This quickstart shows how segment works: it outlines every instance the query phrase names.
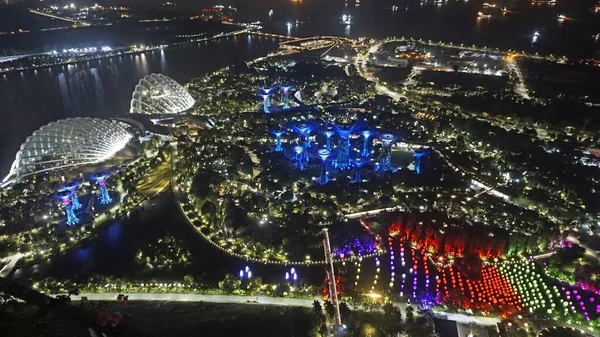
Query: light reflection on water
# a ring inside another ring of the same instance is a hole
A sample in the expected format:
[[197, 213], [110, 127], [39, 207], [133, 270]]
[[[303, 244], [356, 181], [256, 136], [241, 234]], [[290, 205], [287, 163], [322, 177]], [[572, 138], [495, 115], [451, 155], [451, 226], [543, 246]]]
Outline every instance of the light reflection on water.
[[0, 159], [0, 176], [5, 176], [20, 145], [31, 133], [43, 125], [56, 120], [71, 117], [102, 117], [122, 115], [128, 113], [131, 94], [140, 78], [150, 73], [161, 72], [182, 83], [227, 65], [265, 55], [277, 47], [277, 40], [272, 38], [248, 39], [242, 36], [137, 55], [93, 61], [78, 64], [48, 68], [42, 70], [3, 74], [0, 83], [0, 113], [2, 117], [0, 128], [3, 139], [0, 143], [0, 152], [5, 154]]

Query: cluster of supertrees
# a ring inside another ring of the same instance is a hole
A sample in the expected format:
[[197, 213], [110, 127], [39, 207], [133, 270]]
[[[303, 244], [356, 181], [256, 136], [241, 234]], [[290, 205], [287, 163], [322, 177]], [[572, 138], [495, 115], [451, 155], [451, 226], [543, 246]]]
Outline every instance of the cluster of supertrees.
[[283, 109], [290, 109], [289, 91], [292, 86], [290, 85], [279, 85], [281, 86], [267, 87], [261, 87], [258, 94], [263, 100], [263, 111], [266, 113], [271, 113], [272, 109], [271, 101], [271, 97], [277, 88], [281, 89], [283, 96]]
[[[78, 198], [77, 191], [80, 184], [76, 180], [63, 185], [60, 192], [58, 194], [59, 199], [63, 204], [67, 219], [66, 224], [69, 225], [73, 225], [79, 223], [80, 219], [76, 216], [75, 211], [81, 209], [82, 206]], [[96, 181], [100, 188], [100, 200], [102, 204], [109, 204], [112, 200], [109, 195], [105, 183], [109, 174], [105, 173], [95, 173], [91, 178], [91, 180]]]
[[[392, 164], [392, 145], [398, 138], [391, 133], [380, 133], [364, 128], [357, 122], [345, 122], [329, 124], [324, 124], [316, 122], [291, 123], [285, 128], [278, 128], [271, 131], [276, 139], [274, 152], [286, 152], [281, 143], [281, 137], [287, 132], [291, 131], [299, 137], [292, 149], [290, 157], [295, 161], [295, 166], [302, 171], [310, 161], [310, 157], [317, 157], [321, 163], [321, 172], [318, 180], [319, 184], [325, 184], [329, 181], [328, 176], [328, 167], [338, 170], [345, 170], [354, 168], [354, 182], [362, 182], [362, 168], [368, 164], [373, 164], [377, 172], [396, 171]], [[323, 135], [325, 142], [323, 149], [314, 149], [311, 143], [311, 136]], [[415, 158], [415, 172], [420, 173], [420, 158], [427, 153], [423, 151], [413, 151]], [[375, 152], [372, 148], [372, 141], [375, 137], [383, 144], [378, 157], [374, 156]], [[362, 138], [362, 144], [355, 149], [351, 144], [352, 135], [356, 135]], [[334, 146], [332, 139], [336, 134], [338, 139]]]

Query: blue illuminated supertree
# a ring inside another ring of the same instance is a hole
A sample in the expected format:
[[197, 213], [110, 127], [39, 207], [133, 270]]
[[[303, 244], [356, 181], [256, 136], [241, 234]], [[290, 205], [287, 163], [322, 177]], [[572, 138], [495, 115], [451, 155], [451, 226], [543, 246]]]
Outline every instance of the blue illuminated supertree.
[[349, 141], [350, 135], [354, 130], [357, 125], [353, 124], [349, 126], [335, 125], [335, 128], [340, 138], [340, 142], [338, 150], [338, 154], [336, 160], [335, 166], [340, 169], [345, 169], [349, 168], [350, 164], [350, 139]]
[[307, 149], [311, 147], [310, 140], [310, 134], [314, 128], [314, 125], [305, 123], [300, 123], [302, 124], [296, 124], [292, 125], [292, 128], [299, 134], [302, 139], [304, 143], [303, 145], [305, 149]]
[[381, 137], [381, 141], [383, 146], [381, 158], [378, 168], [378, 170], [382, 171], [392, 170], [391, 159], [391, 146], [395, 139], [394, 135], [390, 134], [383, 134]]
[[266, 113], [270, 113], [270, 98], [269, 100], [270, 94], [262, 94], [260, 95], [263, 99], [263, 111]]
[[260, 90], [260, 95], [263, 99], [263, 111], [266, 113], [270, 113], [271, 102], [270, 101], [270, 97], [272, 93], [273, 88], [269, 87], [262, 87]]
[[362, 157], [369, 157], [370, 152], [369, 149], [369, 139], [373, 134], [373, 132], [369, 130], [365, 130], [361, 132], [361, 133], [363, 137], [363, 148], [361, 153]]
[[112, 200], [109, 195], [106, 188], [106, 179], [109, 175], [106, 173], [95, 173], [92, 177], [92, 179], [96, 181], [100, 187], [100, 195], [101, 203], [103, 204], [107, 204], [111, 202], [112, 202]]
[[71, 225], [78, 223], [80, 221], [76, 216], [74, 212], [73, 207], [71, 200], [71, 192], [69, 191], [63, 191], [58, 194], [58, 195], [64, 206], [65, 212], [67, 219], [66, 224], [70, 226]]
[[420, 174], [420, 165], [421, 157], [425, 156], [427, 153], [426, 151], [420, 150], [416, 150], [418, 151], [413, 151], [413, 154], [415, 158], [414, 167], [414, 171], [418, 174]]
[[73, 209], [76, 210], [80, 209], [82, 206], [80, 203], [78, 199], [77, 193], [77, 189], [79, 185], [77, 182], [73, 181], [63, 185], [63, 189], [70, 192], [71, 198], [71, 204]]
[[272, 134], [275, 135], [276, 139], [276, 145], [274, 151], [277, 152], [282, 152], [283, 150], [281, 144], [281, 135], [285, 133], [283, 132], [285, 131], [278, 129], [272, 131]]
[[355, 175], [354, 182], [360, 182], [362, 181], [361, 172], [362, 171], [362, 167], [368, 163], [368, 160], [360, 157], [357, 158], [353, 160], [353, 164], [355, 168]]
[[331, 151], [331, 138], [335, 133], [335, 131], [331, 130], [326, 130], [326, 131], [322, 133], [325, 135], [326, 139], [326, 149], [330, 151]]
[[328, 182], [327, 169], [327, 160], [329, 157], [331, 153], [328, 149], [322, 149], [318, 151], [318, 154], [321, 159], [321, 170], [320, 174], [319, 183], [320, 184], [322, 185], [327, 183]]
[[299, 145], [298, 145], [294, 147], [295, 157], [294, 155], [294, 160], [296, 160], [296, 166], [299, 170], [303, 171], [304, 167], [303, 167], [304, 147]]
[[293, 86], [289, 85], [280, 86], [283, 91], [284, 99], [283, 109], [289, 109], [290, 105], [289, 104], [289, 89]]

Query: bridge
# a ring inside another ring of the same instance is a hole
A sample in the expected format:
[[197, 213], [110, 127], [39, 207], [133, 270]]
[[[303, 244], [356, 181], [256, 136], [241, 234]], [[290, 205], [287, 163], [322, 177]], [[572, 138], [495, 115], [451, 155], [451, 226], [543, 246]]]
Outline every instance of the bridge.
[[83, 26], [89, 26], [92, 25], [84, 21], [75, 20], [67, 17], [63, 17], [40, 11], [33, 9], [29, 9], [30, 12], [34, 14], [43, 16], [72, 23]]
[[396, 206], [394, 207], [384, 208], [371, 210], [367, 211], [353, 213], [344, 215], [344, 219], [358, 219], [362, 218], [375, 216], [383, 212], [399, 212], [404, 211], [404, 208], [400, 206]]
[[49, 55], [52, 53], [50, 52], [45, 52], [43, 53], [28, 54], [18, 55], [4, 56], [0, 57], [0, 63], [9, 62], [24, 58], [39, 56], [44, 55]]

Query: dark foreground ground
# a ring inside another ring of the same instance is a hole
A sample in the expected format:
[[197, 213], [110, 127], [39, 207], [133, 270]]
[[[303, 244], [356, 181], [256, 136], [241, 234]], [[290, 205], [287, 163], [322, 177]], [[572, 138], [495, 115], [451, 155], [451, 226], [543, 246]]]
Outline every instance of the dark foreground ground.
[[[128, 302], [127, 303], [111, 302], [84, 303], [85, 308], [96, 313], [99, 322], [103, 320], [109, 324], [113, 320], [118, 321], [117, 325], [128, 326], [128, 337], [187, 337], [256, 336], [292, 336], [297, 337], [314, 336], [316, 332], [314, 316], [308, 308], [270, 306], [246, 304], [187, 303], [179, 302]], [[21, 303], [7, 306], [4, 302], [0, 314], [0, 337], [18, 337], [91, 336], [86, 326], [72, 320], [62, 318], [42, 309]], [[75, 307], [81, 305], [74, 302]]]
[[128, 322], [132, 327], [148, 336], [166, 337], [171, 336], [203, 336], [207, 337], [228, 336], [298, 336], [312, 336], [313, 320], [310, 309], [306, 308], [296, 308], [247, 304], [249, 305], [229, 304], [202, 303], [162, 302], [131, 302], [126, 305], [121, 305], [117, 303], [110, 303], [108, 309], [120, 312], [124, 322]]

